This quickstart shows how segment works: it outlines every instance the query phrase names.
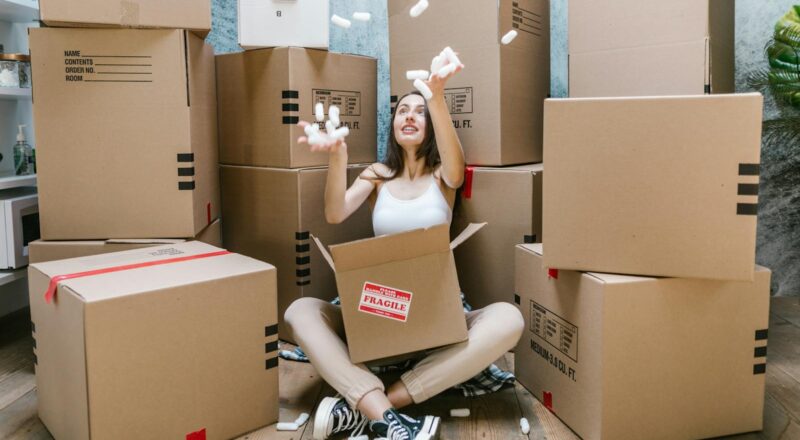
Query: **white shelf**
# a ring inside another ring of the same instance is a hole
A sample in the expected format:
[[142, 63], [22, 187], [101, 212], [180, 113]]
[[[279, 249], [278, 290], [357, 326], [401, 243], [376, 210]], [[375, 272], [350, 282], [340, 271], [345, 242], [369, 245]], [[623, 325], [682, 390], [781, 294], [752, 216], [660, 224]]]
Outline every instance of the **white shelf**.
[[36, 186], [36, 175], [23, 175], [21, 176], [14, 176], [0, 177], [0, 190], [2, 190], [19, 187], [32, 186]]
[[38, 1], [34, 0], [0, 0], [0, 20], [15, 22], [27, 22], [34, 21], [39, 19], [39, 14]]
[[8, 284], [16, 280], [26, 277], [27, 273], [27, 266], [22, 268], [13, 270], [0, 270], [0, 286]]
[[30, 88], [20, 88], [4, 87], [0, 87], [0, 99], [20, 100], [27, 99], [31, 99], [32, 94]]

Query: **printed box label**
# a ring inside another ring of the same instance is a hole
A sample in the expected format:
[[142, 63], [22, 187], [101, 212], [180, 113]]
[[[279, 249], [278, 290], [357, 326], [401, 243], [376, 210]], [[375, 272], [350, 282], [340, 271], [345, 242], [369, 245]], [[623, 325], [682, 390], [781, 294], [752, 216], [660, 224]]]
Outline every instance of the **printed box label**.
[[411, 304], [412, 297], [412, 293], [366, 281], [363, 286], [358, 311], [395, 320], [402, 322], [406, 322]]

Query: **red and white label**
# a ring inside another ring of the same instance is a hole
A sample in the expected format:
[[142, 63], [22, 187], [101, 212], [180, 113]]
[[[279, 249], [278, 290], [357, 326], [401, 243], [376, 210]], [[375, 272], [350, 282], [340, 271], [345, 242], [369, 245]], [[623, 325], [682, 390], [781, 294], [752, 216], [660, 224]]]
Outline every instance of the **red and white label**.
[[371, 314], [396, 320], [402, 322], [406, 322], [409, 311], [412, 298], [412, 293], [381, 285], [365, 281], [362, 291], [359, 307], [359, 311]]

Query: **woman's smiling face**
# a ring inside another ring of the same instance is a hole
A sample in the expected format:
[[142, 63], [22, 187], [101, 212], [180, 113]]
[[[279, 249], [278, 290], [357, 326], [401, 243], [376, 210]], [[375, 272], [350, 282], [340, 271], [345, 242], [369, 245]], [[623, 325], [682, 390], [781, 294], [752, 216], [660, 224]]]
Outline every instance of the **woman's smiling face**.
[[403, 98], [398, 104], [393, 124], [394, 135], [397, 143], [403, 146], [413, 145], [420, 146], [425, 138], [426, 123], [425, 109], [425, 99], [421, 96], [412, 94]]

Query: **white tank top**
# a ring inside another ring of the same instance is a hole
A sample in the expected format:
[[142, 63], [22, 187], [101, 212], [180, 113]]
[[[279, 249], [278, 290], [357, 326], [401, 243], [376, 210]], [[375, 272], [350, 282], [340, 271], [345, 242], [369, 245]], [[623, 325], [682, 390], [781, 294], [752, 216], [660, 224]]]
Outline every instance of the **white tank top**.
[[394, 197], [389, 190], [387, 181], [381, 187], [372, 214], [373, 228], [376, 236], [402, 232], [420, 228], [424, 228], [445, 223], [450, 223], [452, 216], [452, 210], [433, 177], [428, 188], [422, 195], [413, 199], [404, 200]]

